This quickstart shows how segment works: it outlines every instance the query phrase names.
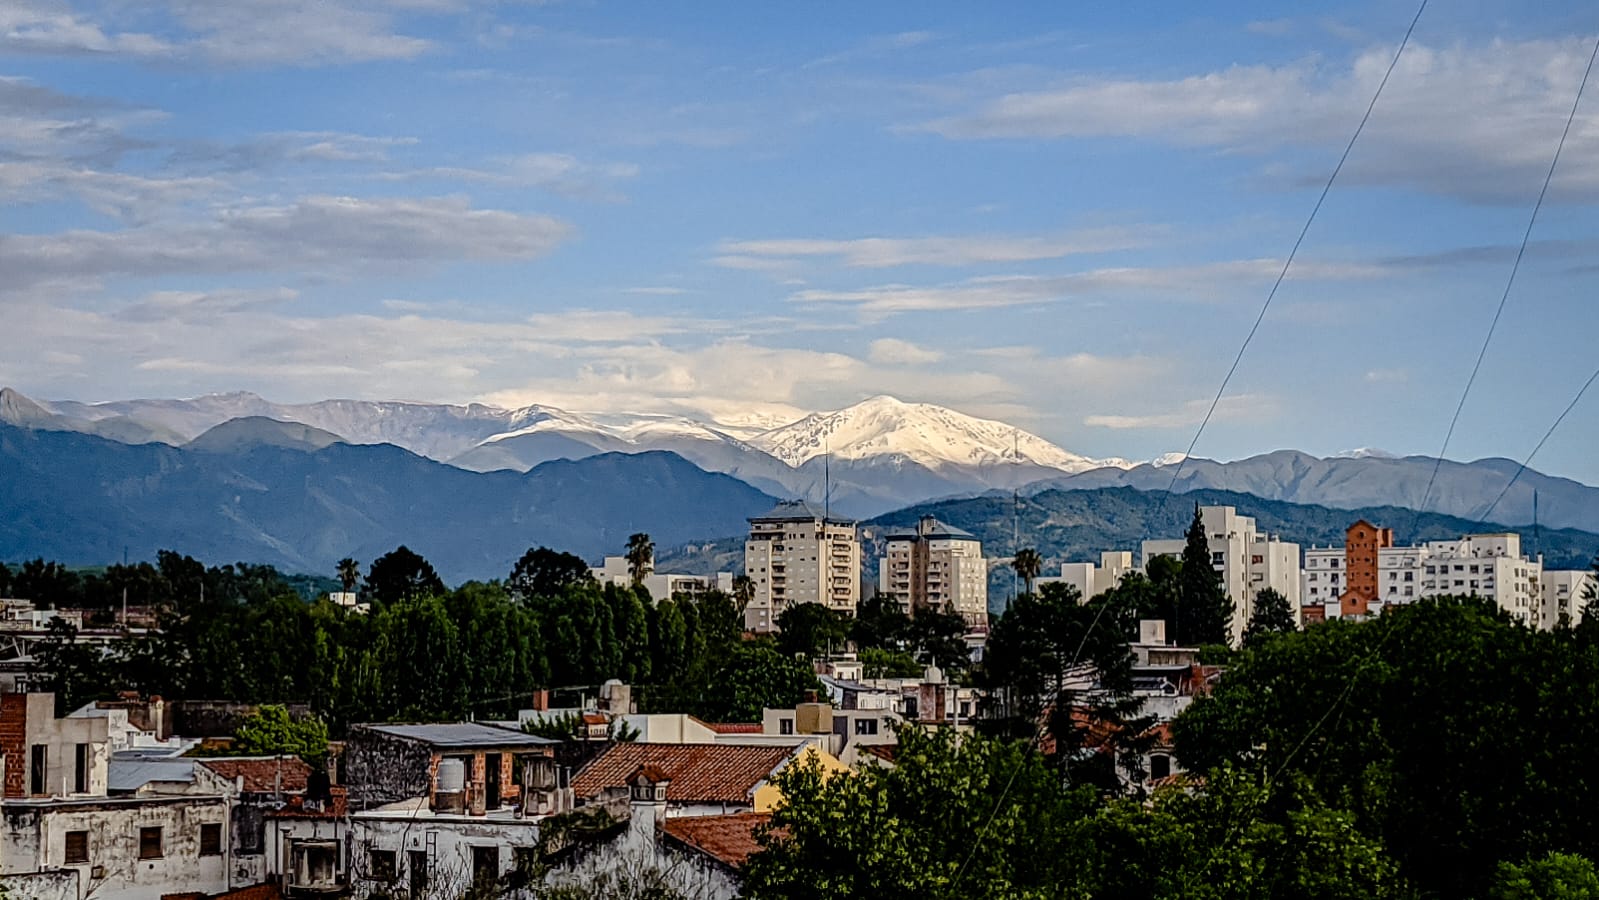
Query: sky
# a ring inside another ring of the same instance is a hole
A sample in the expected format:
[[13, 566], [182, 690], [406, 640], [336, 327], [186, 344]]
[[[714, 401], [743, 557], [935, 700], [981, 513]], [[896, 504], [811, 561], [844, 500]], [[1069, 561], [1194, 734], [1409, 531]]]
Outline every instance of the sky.
[[[1416, 9], [1415, 3], [676, 4], [491, 0], [3, 0], [0, 4], [0, 382], [39, 399], [101, 400], [247, 390], [284, 402], [338, 397], [552, 405], [578, 411], [674, 413], [750, 427], [885, 394], [1012, 422], [1084, 455], [1148, 458], [1187, 446]], [[1195, 453], [1224, 460], [1282, 448], [1436, 454], [1494, 313], [1599, 29], [1591, 4], [1440, 1], [1429, 6]], [[1584, 96], [1522, 265], [1447, 455], [1525, 457], [1593, 369], [1599, 322], [1599, 84]], [[1587, 397], [1533, 461], [1534, 468], [1599, 484], [1599, 396]]]

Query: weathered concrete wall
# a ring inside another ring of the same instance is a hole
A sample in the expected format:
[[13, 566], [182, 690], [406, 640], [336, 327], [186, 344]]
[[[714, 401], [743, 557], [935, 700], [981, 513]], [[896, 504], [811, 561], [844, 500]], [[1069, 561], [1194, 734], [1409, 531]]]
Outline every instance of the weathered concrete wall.
[[[256, 705], [227, 701], [177, 700], [169, 704], [169, 711], [172, 724], [172, 733], [188, 737], [208, 738], [232, 736], [241, 720], [253, 714], [257, 709]], [[285, 704], [292, 717], [299, 718], [310, 714], [310, 706], [304, 703]]]
[[345, 745], [345, 777], [350, 808], [358, 810], [428, 795], [431, 791], [433, 756], [425, 745], [359, 726], [352, 727]]
[[[409, 889], [411, 851], [427, 854], [431, 868], [427, 897], [460, 897], [473, 883], [474, 848], [491, 846], [497, 849], [498, 876], [503, 877], [515, 869], [518, 848], [525, 851], [537, 846], [538, 826], [534, 820], [502, 818], [432, 820], [424, 816], [418, 819], [407, 816], [376, 817], [356, 816], [351, 821], [352, 851], [349, 866], [354, 897], [363, 898], [397, 888]], [[371, 851], [386, 850], [395, 852], [397, 885], [373, 880]]]
[[73, 868], [21, 875], [10, 875], [0, 876], [0, 893], [8, 900], [79, 900], [79, 872]]
[[[133, 900], [159, 900], [162, 894], [186, 892], [218, 893], [228, 888], [226, 832], [228, 820], [228, 803], [224, 797], [186, 796], [176, 797], [44, 802], [10, 801], [0, 805], [0, 874], [17, 874], [68, 868], [76, 871], [83, 894]], [[67, 866], [65, 859], [66, 833], [73, 831], [88, 832], [88, 863]], [[161, 857], [140, 860], [140, 829], [146, 827], [162, 828]], [[201, 855], [201, 825], [214, 824], [224, 829], [222, 854]]]

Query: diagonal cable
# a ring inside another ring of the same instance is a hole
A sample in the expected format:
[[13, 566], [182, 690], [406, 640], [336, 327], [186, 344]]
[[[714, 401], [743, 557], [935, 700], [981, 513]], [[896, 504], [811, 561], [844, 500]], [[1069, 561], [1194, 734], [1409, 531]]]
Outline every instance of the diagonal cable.
[[1266, 299], [1233, 360], [1181, 460], [1177, 463], [1165, 492], [1169, 496], [1202, 435], [1272, 304], [1292, 265], [1315, 219], [1371, 116], [1375, 107], [1400, 59], [1428, 2], [1422, 0], [1364, 113], [1322, 189], [1271, 288]]
[[1599, 35], [1595, 42], [1554, 154], [1546, 173], [1539, 193], [1523, 235], [1511, 270], [1479, 352], [1451, 420], [1442, 446], [1436, 458], [1423, 495], [1416, 509], [1418, 515], [1424, 511], [1451, 440], [1475, 381], [1479, 373], [1514, 284], [1534, 227], [1548, 191], [1587, 84], [1599, 52]]

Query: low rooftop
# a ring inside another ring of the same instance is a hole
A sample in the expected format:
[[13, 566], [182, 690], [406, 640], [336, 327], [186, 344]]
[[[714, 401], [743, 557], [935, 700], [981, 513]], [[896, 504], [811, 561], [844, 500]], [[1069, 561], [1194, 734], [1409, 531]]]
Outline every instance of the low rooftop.
[[611, 746], [577, 773], [572, 782], [573, 793], [580, 798], [593, 798], [608, 788], [626, 786], [629, 778], [645, 766], [653, 766], [671, 780], [667, 790], [667, 801], [681, 803], [748, 803], [755, 788], [784, 766], [802, 742], [797, 740], [780, 746], [751, 745], [618, 743]]
[[750, 856], [761, 849], [755, 831], [771, 822], [769, 813], [740, 813], [732, 815], [704, 816], [689, 816], [666, 819], [662, 826], [663, 833], [673, 841], [687, 848], [701, 853], [731, 869], [739, 870]]
[[483, 747], [488, 748], [518, 747], [531, 749], [548, 747], [560, 742], [508, 728], [480, 723], [446, 723], [442, 724], [366, 724], [359, 727], [390, 736], [424, 743], [441, 748], [450, 749]]

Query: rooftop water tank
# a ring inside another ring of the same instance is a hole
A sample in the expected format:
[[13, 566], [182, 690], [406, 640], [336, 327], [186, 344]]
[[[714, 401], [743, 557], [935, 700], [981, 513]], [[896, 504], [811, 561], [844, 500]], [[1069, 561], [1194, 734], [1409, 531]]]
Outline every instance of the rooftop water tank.
[[436, 793], [462, 793], [465, 789], [465, 766], [463, 760], [446, 758], [439, 762], [436, 777]]

